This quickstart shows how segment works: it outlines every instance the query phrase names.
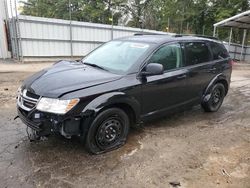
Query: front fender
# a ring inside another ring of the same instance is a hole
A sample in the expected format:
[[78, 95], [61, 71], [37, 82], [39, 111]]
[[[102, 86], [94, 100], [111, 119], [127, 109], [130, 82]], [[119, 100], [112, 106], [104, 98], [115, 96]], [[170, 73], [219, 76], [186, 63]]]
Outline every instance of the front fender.
[[124, 104], [129, 106], [134, 112], [136, 120], [137, 121], [139, 117], [140, 113], [140, 104], [137, 100], [136, 98], [129, 96], [122, 92], [110, 92], [112, 93], [107, 93], [100, 96], [99, 96], [93, 100], [82, 110], [82, 114], [85, 115], [92, 115], [96, 116], [96, 114], [106, 107], [118, 104], [120, 105]]

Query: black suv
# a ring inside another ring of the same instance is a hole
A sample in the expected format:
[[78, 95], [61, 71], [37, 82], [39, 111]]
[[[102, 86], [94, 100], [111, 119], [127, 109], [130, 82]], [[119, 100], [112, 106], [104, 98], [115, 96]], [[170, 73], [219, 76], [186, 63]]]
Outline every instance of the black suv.
[[151, 118], [158, 117], [186, 106], [190, 106], [200, 104], [206, 112], [215, 112], [220, 108], [229, 88], [232, 66], [232, 62], [227, 51], [220, 41], [203, 37], [188, 36], [150, 35], [138, 35], [129, 37], [117, 39], [104, 44], [79, 61], [60, 61], [49, 68], [41, 71], [26, 79], [18, 91], [17, 108], [19, 117], [33, 131], [37, 137], [49, 135], [53, 133], [59, 133], [67, 138], [76, 135], [83, 139], [87, 149], [92, 153], [97, 154], [117, 148], [125, 143], [130, 127], [141, 123]]

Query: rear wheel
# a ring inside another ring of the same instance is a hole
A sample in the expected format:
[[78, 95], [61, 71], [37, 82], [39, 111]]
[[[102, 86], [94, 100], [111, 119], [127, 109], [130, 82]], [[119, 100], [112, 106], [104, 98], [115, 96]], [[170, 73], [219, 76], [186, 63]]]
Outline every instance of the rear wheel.
[[225, 88], [223, 84], [219, 83], [218, 83], [214, 85], [211, 91], [211, 95], [208, 101], [206, 102], [202, 102], [202, 104], [201, 105], [206, 112], [214, 112], [218, 111], [218, 110], [221, 106], [223, 102], [225, 95]]
[[127, 114], [122, 110], [118, 108], [110, 108], [100, 113], [94, 120], [91, 125], [87, 134], [86, 141], [85, 145], [87, 150], [92, 153], [97, 154], [109, 151], [117, 148], [125, 144], [129, 129], [129, 119]]

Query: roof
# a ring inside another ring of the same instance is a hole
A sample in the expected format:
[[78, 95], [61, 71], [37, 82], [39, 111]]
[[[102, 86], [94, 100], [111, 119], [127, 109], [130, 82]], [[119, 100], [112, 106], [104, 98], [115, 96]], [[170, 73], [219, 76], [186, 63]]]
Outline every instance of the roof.
[[138, 42], [154, 43], [156, 44], [169, 42], [173, 41], [177, 41], [194, 40], [204, 40], [217, 42], [219, 41], [214, 38], [214, 39], [204, 36], [205, 37], [199, 36], [195, 36], [189, 35], [191, 36], [185, 35], [181, 35], [163, 34], [158, 34], [160, 35], [154, 34], [148, 34], [144, 35], [137, 35], [126, 37], [119, 38], [115, 40], [133, 41]]
[[246, 11], [237, 15], [231, 17], [214, 24], [214, 27], [232, 27], [244, 29], [250, 29], [250, 10]]

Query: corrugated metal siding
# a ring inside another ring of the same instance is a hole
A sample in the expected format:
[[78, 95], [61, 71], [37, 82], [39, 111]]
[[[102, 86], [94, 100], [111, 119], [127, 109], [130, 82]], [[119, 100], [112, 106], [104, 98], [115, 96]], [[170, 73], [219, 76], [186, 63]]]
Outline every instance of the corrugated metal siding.
[[[35, 17], [29, 16], [25, 16], [21, 15], [17, 18], [19, 18], [22, 54], [24, 58], [31, 57], [44, 57], [71, 56], [71, 42], [72, 42], [73, 56], [83, 56], [90, 52], [101, 44], [108, 41], [112, 39], [112, 26], [110, 25], [71, 21], [72, 41], [70, 35], [70, 21], [57, 19]], [[141, 32], [142, 29], [117, 26], [113, 26], [113, 38], [117, 38], [132, 35], [137, 32]], [[147, 32], [158, 33], [165, 33], [161, 32], [150, 30], [142, 30]]]
[[[66, 57], [74, 56], [75, 57], [84, 56], [103, 43], [112, 39], [112, 26], [110, 25], [74, 21], [70, 22], [69, 20], [54, 19], [29, 16], [19, 15], [18, 20], [20, 31], [19, 45], [15, 45], [13, 37], [15, 34], [15, 28], [10, 28], [12, 39], [13, 54], [17, 54], [27, 60], [31, 59], [34, 60], [40, 60], [35, 58]], [[113, 26], [113, 39], [131, 35], [138, 32], [163, 33], [158, 31], [143, 29], [117, 26]], [[229, 52], [230, 51], [231, 58], [239, 60], [241, 55], [241, 45], [237, 44], [231, 44]], [[243, 60], [250, 61], [250, 46], [244, 46]], [[11, 26], [14, 24], [13, 19], [9, 21]], [[224, 43], [227, 48], [228, 44]], [[71, 36], [70, 30], [73, 34]], [[69, 29], [71, 24], [71, 30]]]
[[[230, 44], [230, 49], [228, 49], [228, 43], [224, 42], [225, 47], [229, 50], [229, 55], [230, 53], [231, 58], [238, 60], [240, 60], [241, 56], [241, 54], [242, 46], [240, 44], [236, 44], [234, 43]], [[244, 46], [243, 49], [242, 60], [246, 61], [250, 61], [250, 46]]]

